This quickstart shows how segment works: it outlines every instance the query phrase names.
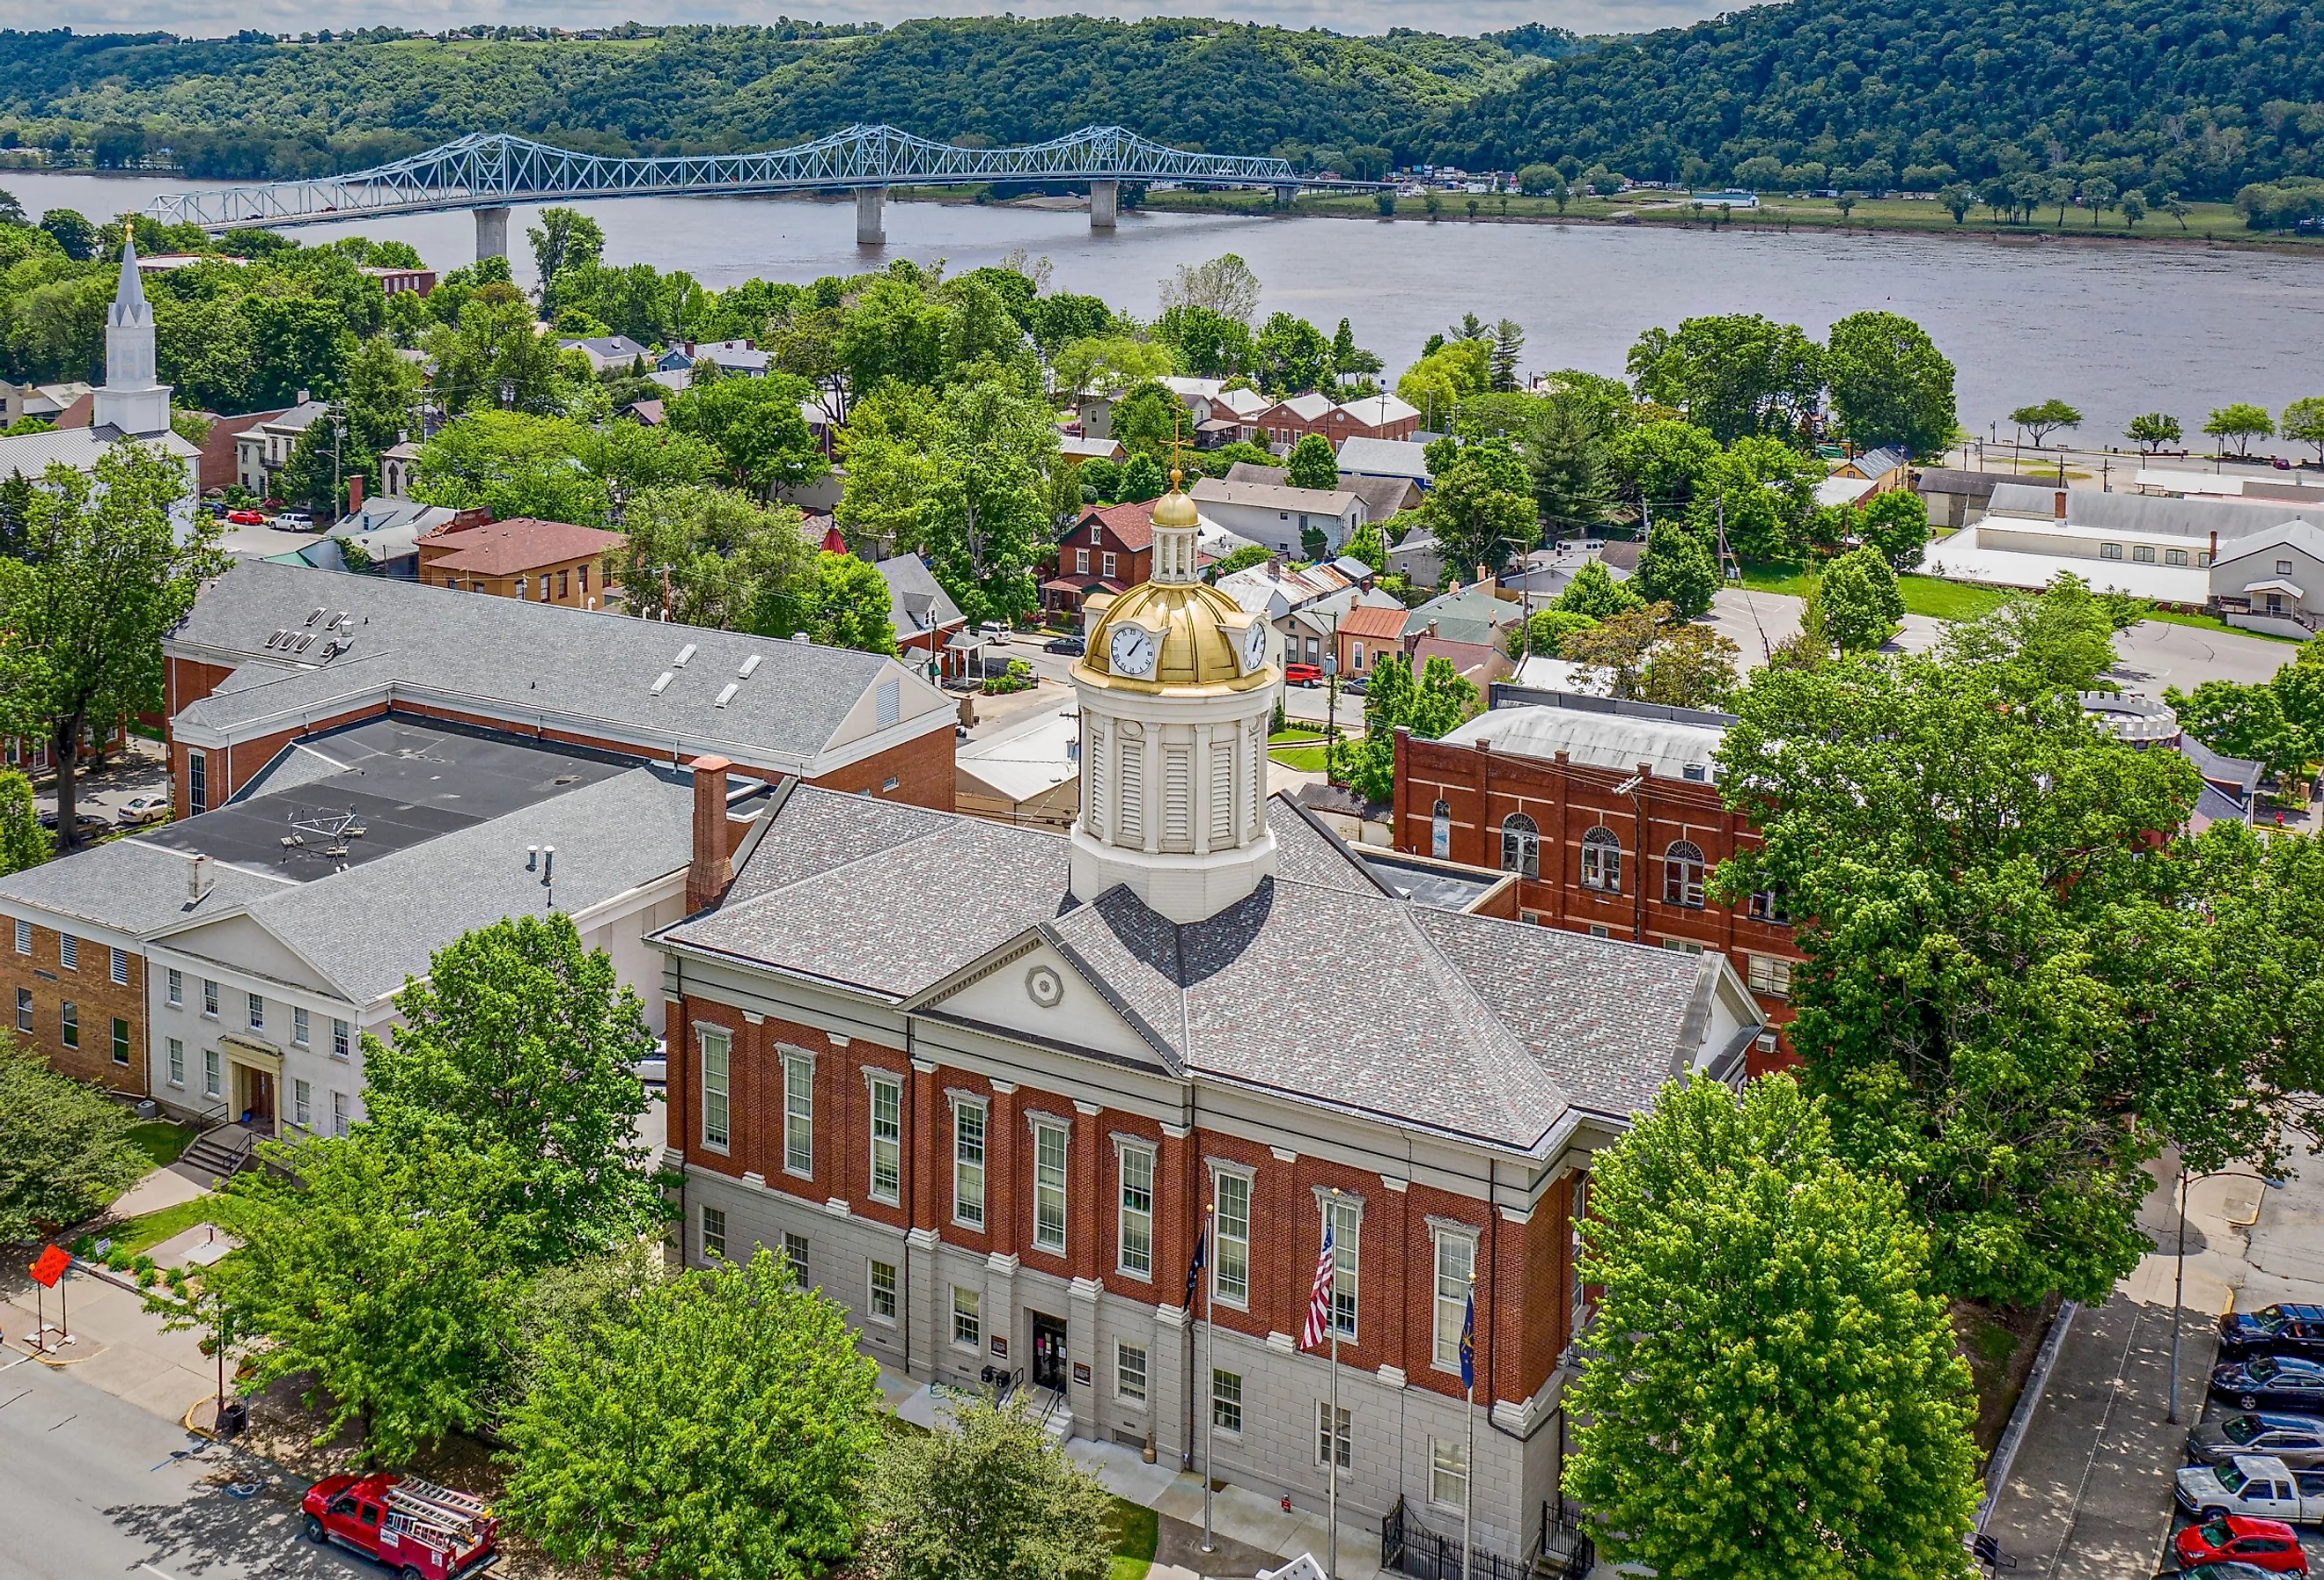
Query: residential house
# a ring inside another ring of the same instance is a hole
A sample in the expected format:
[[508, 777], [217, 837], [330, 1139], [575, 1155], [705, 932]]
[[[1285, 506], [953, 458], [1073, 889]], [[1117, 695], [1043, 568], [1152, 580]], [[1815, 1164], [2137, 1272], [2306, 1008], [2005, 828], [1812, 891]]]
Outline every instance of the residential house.
[[323, 568], [358, 568], [390, 577], [416, 580], [420, 567], [419, 539], [451, 525], [465, 515], [478, 524], [490, 519], [484, 511], [458, 512], [448, 507], [428, 505], [406, 498], [366, 498], [355, 511], [337, 521], [327, 531], [324, 541], [338, 547], [339, 563]]
[[770, 365], [770, 354], [756, 347], [750, 340], [733, 339], [712, 342], [685, 342], [664, 351], [650, 365], [659, 372], [687, 374], [697, 362], [709, 361], [724, 374], [755, 377], [764, 375]]
[[716, 753], [761, 781], [788, 775], [847, 792], [949, 808], [956, 711], [953, 700], [910, 667], [881, 655], [501, 597], [481, 597], [394, 578], [339, 575], [246, 559], [210, 584], [163, 644], [175, 806], [180, 818], [225, 803], [292, 740], [323, 726], [389, 715], [454, 720], [615, 753], [675, 762]]
[[1707, 874], [1738, 849], [1757, 844], [1756, 829], [1725, 807], [1717, 790], [1715, 755], [1731, 716], [1503, 686], [1491, 690], [1491, 707], [1434, 741], [1397, 733], [1392, 827], [1394, 848], [1517, 873], [1521, 919], [1546, 928], [1622, 939], [1688, 956], [1711, 950], [1730, 959], [1751, 988], [1765, 1028], [1749, 1055], [1754, 1075], [1786, 1060], [1778, 1029], [1789, 1021], [1790, 974], [1802, 957], [1780, 894], [1756, 894], [1727, 906], [1707, 893]]
[[625, 539], [618, 532], [529, 517], [501, 521], [470, 519], [475, 513], [462, 513], [415, 538], [419, 580], [443, 587], [586, 609], [595, 608], [605, 600], [604, 558], [619, 550]]
[[1126, 459], [1128, 452], [1119, 441], [1111, 438], [1086, 438], [1064, 434], [1059, 440], [1060, 454], [1065, 460], [1074, 465], [1089, 459], [1101, 459], [1118, 464]]
[[1194, 423], [1193, 437], [1198, 448], [1215, 448], [1231, 442], [1259, 442], [1259, 419], [1274, 402], [1249, 386], [1228, 388], [1227, 381], [1173, 375], [1158, 380], [1185, 404]]
[[2263, 762], [2229, 757], [2215, 752], [2182, 730], [2174, 709], [2153, 699], [2109, 692], [2085, 692], [2080, 698], [2083, 711], [2135, 750], [2170, 750], [2184, 756], [2197, 769], [2204, 786], [2189, 817], [2189, 832], [2199, 833], [2214, 822], [2225, 820], [2254, 824], [2257, 819], [2257, 792], [2266, 772]]
[[2250, 536], [2221, 543], [2208, 569], [2210, 597], [2218, 615], [2230, 624], [2308, 641], [2324, 625], [2324, 531], [2305, 519], [2294, 519]]
[[890, 591], [891, 621], [899, 651], [906, 661], [946, 676], [954, 674], [959, 661], [947, 645], [967, 627], [964, 615], [918, 554], [907, 554], [877, 562], [876, 568]]
[[424, 267], [412, 268], [383, 265], [362, 265], [359, 273], [379, 282], [383, 293], [390, 296], [407, 293], [416, 294], [423, 298], [434, 289], [438, 278], [437, 272]]
[[1351, 493], [1203, 478], [1190, 491], [1205, 522], [1289, 557], [1318, 558], [1310, 535], [1321, 536], [1323, 556], [1336, 556], [1366, 517], [1364, 502]]
[[1831, 476], [1860, 480], [1869, 484], [1873, 492], [1883, 492], [1907, 485], [1909, 482], [1910, 457], [1904, 450], [1892, 447], [1877, 447], [1843, 458], [1832, 467]]
[[1392, 394], [1375, 395], [1337, 404], [1325, 396], [1311, 393], [1281, 400], [1258, 415], [1256, 424], [1277, 453], [1286, 453], [1300, 439], [1311, 434], [1322, 435], [1336, 450], [1350, 439], [1397, 442], [1407, 441], [1418, 427], [1420, 411]]
[[1525, 617], [1521, 602], [1499, 596], [1497, 585], [1489, 577], [1466, 588], [1457, 587], [1407, 611], [1404, 633], [1407, 647], [1423, 638], [1481, 646], [1499, 646], [1501, 633]]
[[2014, 478], [2008, 474], [1942, 467], [1928, 467], [1919, 470], [1914, 487], [1927, 507], [1932, 530], [1947, 531], [1975, 522], [1985, 513], [1996, 485]]
[[253, 494], [262, 498], [273, 497], [273, 477], [287, 463], [293, 447], [309, 426], [330, 411], [329, 402], [309, 400], [302, 390], [295, 405], [233, 432], [235, 449], [235, 482]]
[[580, 351], [588, 360], [594, 371], [601, 374], [611, 368], [625, 372], [636, 365], [650, 370], [659, 365], [655, 354], [647, 347], [625, 336], [616, 334], [602, 337], [559, 339], [558, 344], [562, 349]]
[[62, 382], [45, 384], [16, 383], [0, 379], [0, 427], [11, 426], [23, 419], [32, 418], [56, 422], [66, 410], [90, 394], [93, 386], [84, 382]]
[[1092, 594], [1118, 594], [1147, 578], [1151, 569], [1153, 501], [1088, 507], [1057, 541], [1057, 573], [1041, 585], [1042, 608], [1056, 614], [1077, 614]]
[[1425, 446], [1407, 439], [1386, 439], [1357, 436], [1342, 440], [1338, 448], [1338, 463], [1341, 473], [1373, 476], [1399, 477], [1409, 480], [1425, 492], [1431, 483]]
[[[1757, 1005], [1721, 955], [1685, 956], [1407, 901], [1296, 803], [1261, 794], [1271, 665], [1250, 667], [1245, 614], [1192, 580], [1192, 510], [1157, 528], [1157, 562], [1185, 570], [1113, 599], [1075, 676], [1082, 727], [1083, 801], [1069, 836], [798, 789], [759, 814], [723, 897], [657, 937], [669, 957], [669, 1138], [688, 1266], [771, 1250], [845, 1307], [862, 1347], [919, 1388], [975, 1390], [1006, 1373], [1058, 1434], [1138, 1446], [1253, 1495], [1320, 1511], [1333, 1465], [1341, 1519], [1471, 1532], [1475, 1546], [1519, 1567], [1540, 1535], [1567, 1435], [1561, 1408], [1592, 1305], [1573, 1268], [1591, 1160], [1670, 1079], [1697, 1070], [1734, 1080], [1760, 1030]], [[1336, 1251], [1325, 1315], [1337, 1353], [1299, 1344], [1325, 1224]], [[1110, 671], [1112, 633], [1130, 625], [1160, 633], [1149, 679]], [[1473, 1335], [1474, 1413], [1461, 1381], [1463, 1327]], [[696, 871], [722, 865], [716, 845], [696, 851]]]
[[[1422, 496], [1419, 488], [1410, 479], [1342, 473], [1339, 474], [1338, 490], [1354, 494], [1363, 504], [1363, 522], [1379, 522], [1404, 509], [1418, 505]], [[1286, 485], [1287, 473], [1285, 468], [1238, 461], [1229, 467], [1223, 480], [1230, 483], [1249, 483], [1279, 486]]]
[[1432, 660], [1443, 660], [1461, 677], [1474, 685], [1481, 697], [1493, 684], [1514, 676], [1517, 665], [1499, 643], [1452, 640], [1424, 634], [1411, 641], [1408, 657], [1415, 674], [1422, 673]]

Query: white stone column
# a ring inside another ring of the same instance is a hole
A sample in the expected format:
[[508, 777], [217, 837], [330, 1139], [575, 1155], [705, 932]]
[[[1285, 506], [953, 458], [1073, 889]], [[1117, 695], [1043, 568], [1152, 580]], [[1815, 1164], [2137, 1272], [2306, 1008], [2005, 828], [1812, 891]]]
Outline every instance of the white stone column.
[[1116, 229], [1119, 184], [1116, 180], [1093, 180], [1090, 184], [1090, 206], [1091, 227], [1093, 231], [1111, 231]]
[[856, 206], [856, 241], [859, 245], [878, 247], [885, 245], [883, 207], [886, 187], [862, 187], [854, 189]]
[[[1073, 1413], [1074, 1437], [1099, 1440], [1108, 1436], [1098, 1414], [1107, 1381], [1100, 1368], [1098, 1348], [1102, 1283], [1096, 1280], [1076, 1278], [1069, 1288], [1066, 1395]], [[1085, 1386], [1079, 1380], [1085, 1372], [1091, 1381]]]
[[936, 1261], [937, 1233], [932, 1229], [913, 1228], [906, 1237], [905, 1261], [908, 1292], [905, 1314], [908, 1329], [907, 1344], [912, 1361], [910, 1374], [921, 1381], [936, 1381], [945, 1348], [952, 1341], [950, 1287], [940, 1276]]
[[1155, 1307], [1152, 1338], [1148, 1347], [1148, 1411], [1157, 1445], [1158, 1464], [1179, 1466], [1185, 1449], [1185, 1428], [1190, 1362], [1188, 1353], [1190, 1314], [1187, 1308], [1164, 1305]]
[[480, 262], [489, 257], [509, 257], [508, 240], [511, 209], [504, 207], [479, 208], [474, 211], [476, 227], [476, 259]]

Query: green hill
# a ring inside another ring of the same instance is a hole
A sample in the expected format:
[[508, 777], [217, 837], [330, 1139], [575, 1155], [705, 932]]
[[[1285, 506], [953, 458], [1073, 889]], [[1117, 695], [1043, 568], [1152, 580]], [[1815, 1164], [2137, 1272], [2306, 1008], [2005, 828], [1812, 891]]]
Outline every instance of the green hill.
[[972, 18], [872, 27], [670, 28], [590, 42], [503, 36], [436, 40], [382, 32], [327, 42], [180, 42], [165, 36], [0, 32], [0, 145], [87, 147], [108, 163], [165, 146], [204, 180], [349, 169], [472, 130], [511, 130], [608, 152], [705, 152], [787, 143], [857, 121], [885, 121], [937, 138], [1001, 143], [1036, 140], [1104, 120], [1185, 145], [1366, 165], [1388, 157], [1508, 168], [1540, 159], [1647, 179], [1874, 186], [2054, 171], [2223, 199], [2246, 182], [2324, 172], [2324, 1], [2070, 0], [2039, 7], [2007, 0], [1794, 0], [1665, 32], [1586, 42], [1537, 25], [1471, 40], [1400, 31], [1365, 39], [1204, 21]]

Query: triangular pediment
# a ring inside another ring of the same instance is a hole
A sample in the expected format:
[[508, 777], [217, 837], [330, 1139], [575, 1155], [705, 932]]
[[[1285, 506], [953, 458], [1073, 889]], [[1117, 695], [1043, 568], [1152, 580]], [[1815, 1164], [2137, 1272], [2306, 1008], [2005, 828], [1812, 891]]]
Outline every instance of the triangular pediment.
[[1170, 1042], [1176, 1026], [1155, 1026], [1092, 971], [1051, 929], [1037, 926], [906, 1004], [907, 1012], [925, 1013], [987, 1029], [997, 1034], [1173, 1075], [1180, 1074]]

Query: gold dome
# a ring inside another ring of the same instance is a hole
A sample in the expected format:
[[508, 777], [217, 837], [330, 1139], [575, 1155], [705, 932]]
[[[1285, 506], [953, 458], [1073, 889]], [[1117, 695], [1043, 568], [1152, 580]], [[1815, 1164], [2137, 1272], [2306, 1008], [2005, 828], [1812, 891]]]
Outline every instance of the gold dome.
[[[1115, 597], [1088, 633], [1085, 654], [1073, 667], [1074, 681], [1114, 689], [1153, 693], [1203, 688], [1217, 691], [1247, 691], [1270, 683], [1275, 672], [1269, 664], [1244, 675], [1236, 657], [1236, 642], [1250, 620], [1228, 596], [1204, 583], [1159, 583], [1148, 581]], [[1111, 641], [1116, 629], [1130, 623], [1160, 634], [1158, 658], [1150, 679], [1115, 674], [1111, 668]]]
[[1196, 504], [1180, 487], [1182, 474], [1175, 468], [1171, 474], [1172, 489], [1156, 502], [1151, 517], [1152, 524], [1157, 528], [1199, 529], [1200, 520]]

